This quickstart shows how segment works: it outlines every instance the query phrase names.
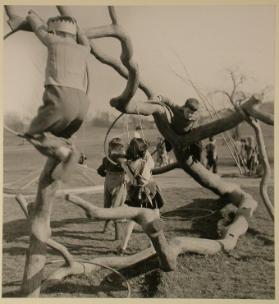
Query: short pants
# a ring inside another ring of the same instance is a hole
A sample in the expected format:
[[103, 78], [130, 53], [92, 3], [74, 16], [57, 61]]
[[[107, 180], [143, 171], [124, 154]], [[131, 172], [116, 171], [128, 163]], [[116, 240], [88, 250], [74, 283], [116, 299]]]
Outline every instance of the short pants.
[[47, 85], [44, 92], [43, 99], [43, 105], [38, 110], [37, 116], [32, 121], [27, 134], [30, 135], [40, 134], [44, 132], [49, 132], [58, 137], [69, 138], [79, 129], [87, 113], [89, 105], [89, 100], [85, 92], [78, 89], [68, 87], [49, 85]]

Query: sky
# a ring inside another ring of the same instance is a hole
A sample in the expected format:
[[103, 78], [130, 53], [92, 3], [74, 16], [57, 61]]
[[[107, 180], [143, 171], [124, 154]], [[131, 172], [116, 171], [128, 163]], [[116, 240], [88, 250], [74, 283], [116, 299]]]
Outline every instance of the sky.
[[[185, 77], [184, 65], [193, 81], [203, 92], [213, 92], [217, 90], [230, 90], [232, 85], [226, 69], [233, 69], [247, 76], [247, 80], [243, 88], [248, 92], [257, 93], [267, 86], [274, 86], [275, 46], [275, 6], [237, 5], [231, 6], [214, 5], [208, 6], [204, 5], [196, 6], [116, 6], [116, 11], [119, 23], [131, 37], [134, 49], [134, 57], [139, 66], [141, 78], [157, 93], [168, 97], [175, 103], [182, 105], [187, 97], [197, 97], [195, 92], [191, 86], [184, 83], [174, 74], [173, 70]], [[3, 63], [4, 73], [4, 113], [14, 113], [28, 120], [35, 115], [37, 109], [42, 103], [44, 72], [46, 61], [46, 49], [32, 33], [19, 32], [4, 41]], [[92, 56], [90, 63], [90, 73], [91, 77], [90, 96], [91, 104], [88, 116], [89, 118], [103, 111], [117, 112], [109, 107], [109, 100], [121, 94], [126, 82], [111, 68], [100, 63]], [[106, 6], [91, 6], [87, 7], [75, 6], [72, 10], [81, 27], [85, 28], [103, 25], [111, 23]], [[58, 14], [54, 6], [17, 6], [18, 15], [25, 16], [31, 7], [45, 19]], [[120, 53], [120, 43], [114, 38], [102, 38], [95, 41], [107, 53], [119, 59]], [[212, 102], [216, 108], [227, 106], [227, 99], [220, 95], [213, 95]], [[133, 99], [140, 100], [145, 100], [145, 96], [139, 90]], [[273, 91], [265, 97], [272, 101]], [[5, 34], [9, 29], [5, 23], [4, 30]]]

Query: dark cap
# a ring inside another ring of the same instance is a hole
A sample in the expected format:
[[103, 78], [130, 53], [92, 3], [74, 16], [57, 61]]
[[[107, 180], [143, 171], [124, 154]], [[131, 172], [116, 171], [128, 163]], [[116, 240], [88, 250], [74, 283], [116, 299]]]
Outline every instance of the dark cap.
[[190, 99], [187, 99], [184, 105], [184, 107], [189, 107], [191, 110], [196, 111], [199, 109], [199, 101], [197, 99], [193, 98], [188, 98]]

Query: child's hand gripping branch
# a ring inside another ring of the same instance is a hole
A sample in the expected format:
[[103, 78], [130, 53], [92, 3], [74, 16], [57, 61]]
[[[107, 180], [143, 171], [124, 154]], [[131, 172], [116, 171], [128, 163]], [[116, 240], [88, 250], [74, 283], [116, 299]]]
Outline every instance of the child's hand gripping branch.
[[[66, 160], [76, 161], [75, 157], [70, 157], [74, 153], [75, 149], [71, 148], [71, 142], [67, 140], [78, 130], [83, 122], [89, 106], [89, 101], [86, 93], [88, 82], [88, 62], [90, 54], [90, 49], [89, 42], [85, 35], [79, 30], [75, 19], [69, 16], [60, 16], [49, 18], [46, 26], [42, 19], [32, 10], [28, 12], [27, 20], [37, 37], [47, 47], [48, 53], [45, 77], [45, 89], [43, 97], [43, 104], [39, 109], [37, 115], [32, 121], [28, 130], [25, 135], [28, 140], [42, 153], [47, 156], [55, 158], [59, 161], [65, 160], [61, 158], [61, 146], [69, 152], [69, 158]], [[55, 149], [52, 144], [51, 151], [50, 151], [47, 138], [49, 137], [49, 133], [57, 137]], [[41, 138], [44, 142], [43, 149], [40, 140]], [[63, 139], [59, 143], [59, 138]], [[65, 146], [65, 139], [67, 143]]]
[[13, 33], [14, 32], [21, 30], [28, 31], [32, 31], [32, 29], [30, 25], [27, 21], [26, 18], [20, 16], [16, 14], [14, 6], [5, 5], [5, 10], [8, 17], [7, 23], [8, 23]]

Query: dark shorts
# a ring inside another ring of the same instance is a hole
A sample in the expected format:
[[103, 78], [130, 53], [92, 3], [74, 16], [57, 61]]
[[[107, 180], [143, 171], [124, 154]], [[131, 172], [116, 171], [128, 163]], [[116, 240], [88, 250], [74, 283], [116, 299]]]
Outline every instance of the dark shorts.
[[38, 110], [37, 116], [32, 121], [27, 133], [30, 135], [40, 134], [44, 132], [49, 132], [58, 137], [69, 138], [79, 129], [86, 115], [89, 105], [89, 99], [83, 91], [74, 88], [58, 86], [48, 85], [45, 89], [43, 97], [43, 105]]

